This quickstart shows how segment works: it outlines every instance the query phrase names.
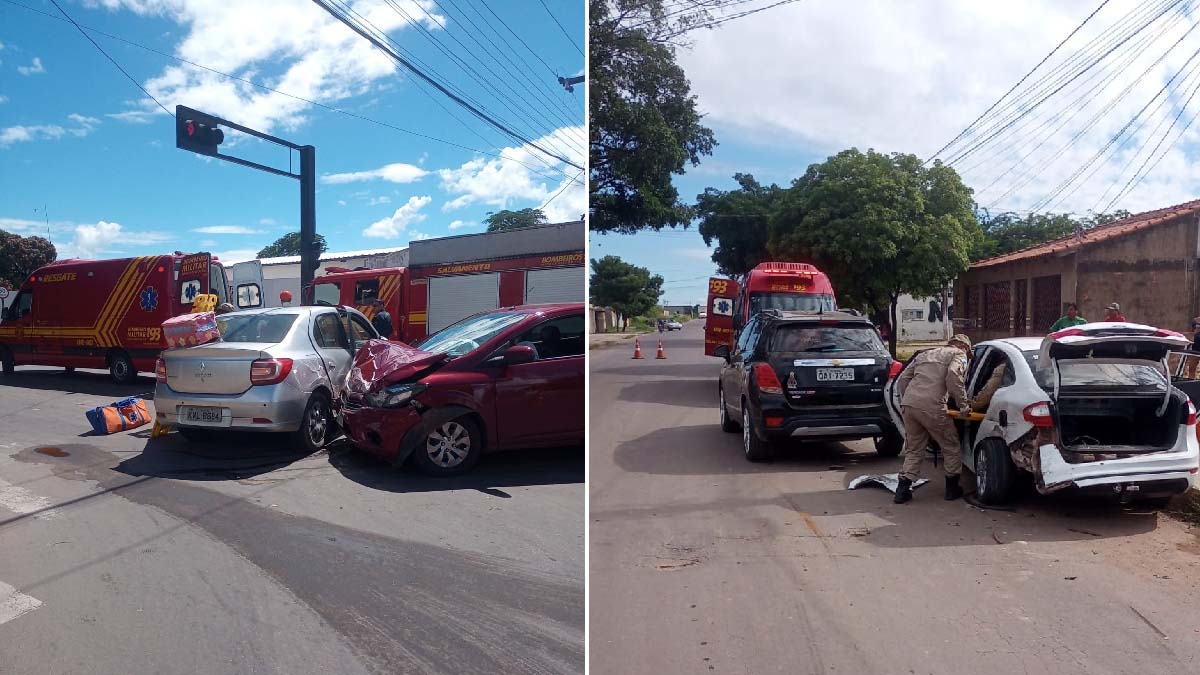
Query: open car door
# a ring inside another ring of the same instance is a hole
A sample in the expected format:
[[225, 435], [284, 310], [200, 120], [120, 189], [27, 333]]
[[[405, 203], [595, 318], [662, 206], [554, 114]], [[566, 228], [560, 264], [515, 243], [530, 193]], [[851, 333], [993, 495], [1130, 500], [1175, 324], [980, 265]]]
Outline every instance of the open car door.
[[705, 337], [704, 352], [706, 356], [715, 356], [715, 349], [721, 345], [727, 345], [731, 350], [735, 339], [733, 327], [734, 301], [739, 289], [738, 283], [732, 279], [710, 277], [707, 304], [707, 315], [705, 323]]

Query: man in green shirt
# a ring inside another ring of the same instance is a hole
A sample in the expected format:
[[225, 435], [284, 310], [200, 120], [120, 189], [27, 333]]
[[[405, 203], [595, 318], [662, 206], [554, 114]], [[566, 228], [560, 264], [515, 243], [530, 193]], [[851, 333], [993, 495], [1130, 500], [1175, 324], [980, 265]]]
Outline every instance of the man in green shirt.
[[1052, 333], [1069, 327], [1089, 323], [1086, 319], [1078, 314], [1078, 307], [1073, 303], [1067, 304], [1067, 314], [1059, 319], [1051, 326], [1050, 331]]

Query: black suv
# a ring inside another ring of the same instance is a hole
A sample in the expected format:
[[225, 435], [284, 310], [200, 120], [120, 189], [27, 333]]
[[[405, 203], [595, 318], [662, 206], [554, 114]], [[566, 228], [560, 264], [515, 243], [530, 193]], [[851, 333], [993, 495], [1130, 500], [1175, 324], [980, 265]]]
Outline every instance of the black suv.
[[725, 358], [719, 381], [721, 428], [728, 432], [743, 431], [744, 452], [750, 462], [769, 459], [772, 443], [788, 438], [834, 440], [846, 440], [873, 437], [878, 454], [896, 457], [904, 444], [884, 405], [884, 386], [903, 366], [892, 359], [873, 324], [865, 317], [845, 312], [789, 313], [773, 310], [754, 315], [740, 332], [732, 352], [725, 344], [717, 348], [716, 355]]

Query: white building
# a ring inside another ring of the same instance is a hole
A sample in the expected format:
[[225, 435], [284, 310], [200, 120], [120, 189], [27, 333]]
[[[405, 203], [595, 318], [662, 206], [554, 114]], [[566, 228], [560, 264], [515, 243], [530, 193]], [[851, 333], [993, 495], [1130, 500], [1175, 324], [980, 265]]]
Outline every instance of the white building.
[[917, 299], [907, 295], [901, 295], [897, 303], [898, 343], [943, 341], [951, 337], [952, 323], [946, 310], [953, 312], [953, 298], [948, 296], [950, 307], [946, 308], [942, 307], [940, 298]]

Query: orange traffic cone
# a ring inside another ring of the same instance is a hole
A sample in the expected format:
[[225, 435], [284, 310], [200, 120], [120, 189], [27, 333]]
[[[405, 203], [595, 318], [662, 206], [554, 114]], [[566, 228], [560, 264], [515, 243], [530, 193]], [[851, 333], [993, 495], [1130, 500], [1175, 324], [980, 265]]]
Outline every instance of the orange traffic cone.
[[666, 359], [662, 340], [660, 339], [658, 343], [658, 347], [657, 352], [656, 359]]
[[640, 346], [640, 340], [637, 338], [635, 338], [635, 348], [634, 352], [633, 359], [643, 359], [643, 358]]

